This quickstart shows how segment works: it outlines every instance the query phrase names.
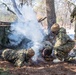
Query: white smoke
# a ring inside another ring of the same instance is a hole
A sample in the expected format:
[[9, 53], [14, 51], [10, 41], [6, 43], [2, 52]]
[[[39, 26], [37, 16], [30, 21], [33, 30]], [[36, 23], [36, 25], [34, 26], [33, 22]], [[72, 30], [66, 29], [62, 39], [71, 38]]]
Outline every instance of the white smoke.
[[9, 36], [9, 38], [10, 40], [14, 40], [15, 41], [10, 41], [11, 46], [12, 45], [18, 45], [22, 40], [23, 39], [26, 37], [26, 38], [30, 39], [32, 43], [28, 43], [27, 47], [28, 46], [27, 48], [29, 48], [29, 46], [32, 46], [31, 49], [32, 47], [35, 52], [35, 56], [34, 54], [33, 60], [36, 61], [39, 54], [40, 47], [41, 49], [42, 47], [42, 42], [44, 38], [44, 32], [42, 28], [40, 23], [38, 23], [36, 16], [36, 15], [33, 10], [31, 6], [24, 5], [23, 7], [19, 8], [20, 11], [22, 15], [20, 19], [19, 17], [17, 21], [16, 19], [16, 22], [12, 24], [11, 23], [11, 28], [10, 28], [12, 32], [11, 33]]

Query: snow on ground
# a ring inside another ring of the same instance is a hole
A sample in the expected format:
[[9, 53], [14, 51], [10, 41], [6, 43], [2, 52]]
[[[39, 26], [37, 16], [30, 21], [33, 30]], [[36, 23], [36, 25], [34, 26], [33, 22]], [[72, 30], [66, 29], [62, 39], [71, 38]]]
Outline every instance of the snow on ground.
[[74, 29], [68, 29], [67, 27], [66, 31], [69, 36], [73, 39], [74, 39]]

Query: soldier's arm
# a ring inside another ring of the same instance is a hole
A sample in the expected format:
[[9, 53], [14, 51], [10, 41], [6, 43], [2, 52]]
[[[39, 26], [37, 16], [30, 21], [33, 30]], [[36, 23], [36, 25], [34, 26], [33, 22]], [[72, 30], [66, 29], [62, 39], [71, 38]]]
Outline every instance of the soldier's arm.
[[76, 15], [76, 6], [73, 10], [73, 11], [70, 16], [71, 20], [71, 24], [72, 23], [74, 18]]
[[65, 33], [60, 33], [59, 35], [59, 39], [61, 43], [61, 45], [65, 44], [67, 41], [65, 37]]

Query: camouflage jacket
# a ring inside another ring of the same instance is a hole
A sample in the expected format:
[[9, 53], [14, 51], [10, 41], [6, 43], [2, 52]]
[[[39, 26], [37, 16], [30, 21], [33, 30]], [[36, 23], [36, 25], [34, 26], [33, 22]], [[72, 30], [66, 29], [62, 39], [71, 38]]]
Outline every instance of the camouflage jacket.
[[57, 36], [56, 37], [56, 42], [54, 46], [54, 48], [58, 47], [65, 44], [69, 41], [73, 41], [72, 40], [66, 33], [66, 31], [62, 26], [59, 31]]
[[2, 58], [11, 62], [14, 63], [19, 59], [23, 62], [25, 61], [28, 62], [29, 58], [29, 57], [26, 50], [15, 50], [9, 49], [5, 49], [2, 53]]
[[74, 18], [76, 21], [76, 5], [74, 9], [73, 10], [73, 11], [70, 16], [71, 18], [71, 22], [73, 22]]

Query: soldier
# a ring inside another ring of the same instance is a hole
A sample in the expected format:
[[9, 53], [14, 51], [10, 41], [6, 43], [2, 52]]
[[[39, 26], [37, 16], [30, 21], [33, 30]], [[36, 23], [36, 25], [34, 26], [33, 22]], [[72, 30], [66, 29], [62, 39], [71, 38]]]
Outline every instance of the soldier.
[[71, 18], [71, 22], [72, 24], [74, 20], [75, 22], [75, 28], [74, 33], [75, 31], [75, 36], [74, 37], [76, 41], [76, 5], [75, 8], [74, 7], [73, 11], [70, 16]]
[[24, 63], [24, 62], [28, 62], [29, 60], [30, 58], [31, 60], [32, 55], [33, 57], [35, 53], [34, 53], [33, 49], [29, 48], [31, 49], [25, 50], [26, 49], [19, 50], [5, 49], [2, 53], [2, 55], [1, 55], [3, 59], [13, 63], [15, 66], [21, 67]]
[[49, 41], [45, 41], [44, 43], [43, 41], [44, 45], [42, 52], [42, 57], [47, 61], [51, 60], [50, 59], [53, 47], [53, 46]]
[[[56, 41], [54, 47], [54, 53], [58, 59], [60, 61], [64, 61], [62, 60], [66, 61], [69, 61], [68, 57], [68, 53], [72, 50], [75, 44], [75, 43], [66, 33], [66, 28], [65, 30], [62, 26], [61, 29], [59, 25], [55, 23], [56, 24], [52, 25], [51, 30], [55, 35], [56, 33]], [[53, 61], [56, 62], [56, 60]]]
[[71, 18], [71, 24], [74, 20], [75, 18], [76, 20], [76, 5], [74, 9], [73, 10], [73, 11], [70, 16]]

